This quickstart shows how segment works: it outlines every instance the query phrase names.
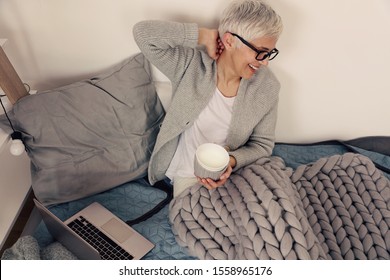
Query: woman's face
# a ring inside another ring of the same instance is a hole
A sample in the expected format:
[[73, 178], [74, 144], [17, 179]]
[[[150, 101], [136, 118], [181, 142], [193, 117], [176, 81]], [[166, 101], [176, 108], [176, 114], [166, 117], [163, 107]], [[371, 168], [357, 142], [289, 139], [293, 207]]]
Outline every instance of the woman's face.
[[[233, 67], [235, 71], [238, 76], [244, 79], [250, 79], [256, 72], [259, 68], [268, 65], [269, 60], [267, 59], [260, 61], [256, 60], [257, 53], [253, 49], [242, 43], [239, 47], [234, 50], [233, 57]], [[250, 44], [259, 51], [265, 51], [269, 52], [275, 48], [277, 40], [277, 38], [273, 37], [261, 37], [254, 40], [249, 41]], [[234, 39], [239, 40], [238, 37]]]

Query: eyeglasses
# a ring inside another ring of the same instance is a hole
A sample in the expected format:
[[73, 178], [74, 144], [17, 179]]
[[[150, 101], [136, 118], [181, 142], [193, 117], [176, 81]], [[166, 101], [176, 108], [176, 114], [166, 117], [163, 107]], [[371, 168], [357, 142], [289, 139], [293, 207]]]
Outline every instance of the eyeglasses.
[[275, 58], [278, 55], [279, 51], [275, 48], [273, 49], [269, 52], [265, 51], [261, 51], [259, 50], [255, 47], [240, 36], [237, 34], [230, 32], [228, 32], [232, 35], [236, 37], [243, 43], [257, 53], [256, 58], [256, 60], [260, 61], [267, 60], [265, 59], [271, 60]]

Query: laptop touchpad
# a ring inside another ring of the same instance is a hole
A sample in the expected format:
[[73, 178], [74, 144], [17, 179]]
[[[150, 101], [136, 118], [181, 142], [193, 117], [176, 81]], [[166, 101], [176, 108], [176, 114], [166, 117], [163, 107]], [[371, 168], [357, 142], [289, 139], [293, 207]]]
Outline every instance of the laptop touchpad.
[[102, 226], [103, 229], [112, 236], [119, 242], [122, 243], [128, 239], [133, 233], [129, 227], [128, 229], [128, 226], [122, 224], [121, 222], [114, 218], [112, 218]]

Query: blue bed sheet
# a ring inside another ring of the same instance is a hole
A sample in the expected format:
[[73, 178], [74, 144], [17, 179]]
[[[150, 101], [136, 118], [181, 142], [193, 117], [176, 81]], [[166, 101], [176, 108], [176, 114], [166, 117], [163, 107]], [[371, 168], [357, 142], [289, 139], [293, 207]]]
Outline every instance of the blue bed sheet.
[[[92, 202], [97, 201], [103, 205], [125, 221], [135, 219], [154, 207], [158, 203], [165, 198], [165, 192], [151, 187], [143, 180], [139, 180], [124, 184], [108, 191], [82, 199], [50, 207], [51, 211], [63, 221]], [[163, 259], [193, 259], [185, 250], [177, 244], [168, 219], [168, 206], [165, 206], [162, 210], [147, 220], [133, 226], [133, 228], [155, 244], [155, 248], [143, 258], [156, 260]], [[314, 162], [323, 157], [349, 152], [348, 148], [340, 144], [319, 143], [315, 145], [306, 145], [276, 144], [272, 155], [282, 157], [287, 165], [295, 170], [298, 166]], [[34, 235], [41, 247], [45, 247], [54, 241], [42, 222], [35, 231]], [[390, 157], [364, 150], [358, 151], [370, 158], [375, 162], [389, 169], [390, 169]], [[390, 174], [384, 174], [390, 179]]]

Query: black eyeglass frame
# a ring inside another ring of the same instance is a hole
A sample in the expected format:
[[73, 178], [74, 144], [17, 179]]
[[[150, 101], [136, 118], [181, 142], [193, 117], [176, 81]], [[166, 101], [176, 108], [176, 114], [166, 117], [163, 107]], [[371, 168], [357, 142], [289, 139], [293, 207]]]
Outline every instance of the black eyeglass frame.
[[[237, 34], [236, 33], [228, 32], [229, 33], [234, 36], [236, 37], [243, 43], [257, 53], [256, 58], [256, 60], [261, 61], [263, 61], [267, 59], [269, 60], [273, 60], [279, 53], [279, 50], [275, 48], [273, 49], [269, 52], [265, 51], [261, 51], [259, 50], [243, 38]], [[258, 58], [260, 55], [264, 55], [264, 57], [260, 59]]]

